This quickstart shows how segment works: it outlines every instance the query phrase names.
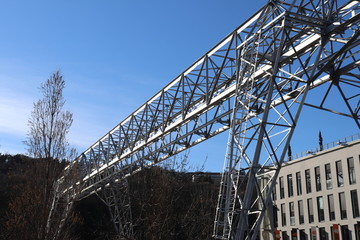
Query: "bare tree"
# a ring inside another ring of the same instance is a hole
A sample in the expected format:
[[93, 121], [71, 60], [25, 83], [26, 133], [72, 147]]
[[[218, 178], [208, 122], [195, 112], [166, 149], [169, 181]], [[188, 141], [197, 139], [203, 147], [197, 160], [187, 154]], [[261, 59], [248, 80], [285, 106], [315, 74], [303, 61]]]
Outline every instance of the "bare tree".
[[66, 138], [73, 121], [73, 114], [68, 111], [63, 111], [63, 107], [65, 103], [63, 96], [63, 90], [65, 86], [65, 82], [60, 71], [55, 71], [45, 83], [41, 84], [40, 89], [43, 95], [43, 98], [34, 103], [34, 107], [28, 122], [29, 130], [27, 136], [27, 140], [23, 142], [28, 146], [27, 150], [30, 156], [37, 158], [71, 159], [75, 154], [75, 149], [71, 148]]

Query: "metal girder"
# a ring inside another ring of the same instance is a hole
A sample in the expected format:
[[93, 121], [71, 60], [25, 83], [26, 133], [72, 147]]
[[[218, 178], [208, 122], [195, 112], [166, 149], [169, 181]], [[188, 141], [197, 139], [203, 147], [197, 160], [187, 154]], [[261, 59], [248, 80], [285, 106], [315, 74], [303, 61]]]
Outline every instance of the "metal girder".
[[[270, 199], [270, 194], [266, 194], [258, 182], [262, 172], [269, 169], [273, 170], [273, 175], [265, 188], [272, 190], [303, 105], [309, 106], [351, 117], [359, 127], [360, 95], [359, 97], [360, 79], [359, 1], [348, 1], [343, 5], [334, 0], [304, 0], [298, 1], [272, 0], [231, 33], [134, 112], [90, 147], [69, 165], [65, 170], [77, 173], [76, 181], [63, 181], [71, 175], [65, 175], [57, 182], [62, 187], [57, 191], [58, 199], [71, 191], [72, 201], [87, 197], [113, 182], [122, 182], [125, 178], [147, 166], [153, 165], [229, 129], [230, 129], [226, 161], [219, 197], [214, 228], [214, 237], [222, 239], [254, 239], [259, 229], [260, 223]], [[346, 109], [331, 105], [330, 99], [335, 89], [338, 93]], [[312, 92], [316, 92], [318, 102], [306, 96]], [[57, 211], [54, 203], [51, 214]], [[52, 220], [50, 214], [48, 226]]]

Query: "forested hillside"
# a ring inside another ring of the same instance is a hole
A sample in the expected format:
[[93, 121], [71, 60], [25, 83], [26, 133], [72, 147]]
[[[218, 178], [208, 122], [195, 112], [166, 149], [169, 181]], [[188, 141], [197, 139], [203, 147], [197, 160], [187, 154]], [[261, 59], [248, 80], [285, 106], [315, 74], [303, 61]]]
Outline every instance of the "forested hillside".
[[[219, 184], [215, 184], [211, 178], [205, 176], [193, 182], [191, 173], [179, 172], [168, 170], [158, 167], [152, 167], [132, 176], [129, 180], [129, 191], [133, 221], [135, 239], [210, 239], [211, 237]], [[45, 229], [51, 198], [52, 184], [60, 175], [67, 163], [49, 159], [34, 159], [21, 155], [0, 155], [0, 239], [26, 240], [45, 239]], [[98, 197], [94, 195], [75, 204], [74, 210], [63, 232], [62, 239], [117, 239], [109, 214], [108, 209]]]
[[53, 160], [41, 159], [34, 159], [21, 155], [0, 155], [0, 233], [1, 239], [44, 239], [45, 228], [51, 197], [52, 183], [58, 177], [66, 163]]

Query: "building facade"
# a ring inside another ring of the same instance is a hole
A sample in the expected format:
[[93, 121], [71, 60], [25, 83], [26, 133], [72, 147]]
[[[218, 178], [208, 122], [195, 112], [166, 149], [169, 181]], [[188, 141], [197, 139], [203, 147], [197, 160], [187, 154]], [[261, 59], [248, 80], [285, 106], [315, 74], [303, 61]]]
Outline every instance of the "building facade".
[[328, 149], [314, 152], [308, 152], [308, 155], [294, 160], [288, 161], [284, 164], [279, 174], [273, 195], [274, 210], [273, 213], [274, 225], [277, 234], [282, 240], [291, 239], [309, 240], [318, 239], [325, 240], [329, 239], [354, 240], [360, 240], [359, 230], [360, 226], [360, 212], [359, 208], [360, 186], [360, 139], [349, 142], [338, 142], [336, 146]]

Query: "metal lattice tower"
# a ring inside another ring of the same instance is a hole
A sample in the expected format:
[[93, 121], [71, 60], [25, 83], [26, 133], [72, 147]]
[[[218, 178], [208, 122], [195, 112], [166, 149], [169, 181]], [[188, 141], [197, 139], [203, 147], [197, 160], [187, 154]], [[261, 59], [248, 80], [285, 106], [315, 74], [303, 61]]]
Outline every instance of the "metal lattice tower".
[[[218, 239], [256, 239], [266, 210], [271, 204], [271, 193], [303, 107], [308, 106], [352, 118], [360, 129], [360, 39], [360, 1], [312, 0], [270, 0], [267, 4], [134, 112], [83, 153], [67, 167], [63, 177], [55, 183], [56, 191], [47, 226], [48, 239], [56, 239], [60, 232], [73, 203], [96, 192], [108, 204], [115, 225], [121, 236], [131, 237], [131, 215], [129, 199], [121, 195], [119, 187], [126, 193], [126, 178], [147, 166], [153, 165], [227, 130], [229, 134], [224, 170], [221, 183], [214, 227], [214, 237]], [[345, 108], [331, 105], [330, 97], [337, 91]], [[264, 171], [271, 175], [265, 184], [261, 184]], [[318, 102], [306, 97], [312, 92], [316, 93]]]
[[[271, 193], [282, 164], [307, 95], [310, 90], [325, 83], [329, 84], [320, 104], [315, 107], [322, 109], [332, 87], [338, 88], [352, 116], [359, 128], [359, 90], [355, 88], [349, 95], [344, 96], [343, 86], [347, 84], [359, 87], [359, 65], [358, 58], [359, 24], [354, 8], [359, 2], [350, 1], [338, 9], [336, 1], [293, 1], [293, 3], [271, 1], [254, 16], [255, 20], [249, 26], [249, 34], [241, 44], [237, 45], [238, 53], [237, 88], [231, 123], [226, 163], [221, 184], [214, 229], [214, 236], [220, 239], [256, 239], [260, 228], [260, 224], [268, 207], [272, 204]], [[261, 178], [264, 172], [273, 174], [264, 186]], [[349, 99], [356, 99], [352, 107]], [[353, 80], [347, 76], [356, 76]]]

